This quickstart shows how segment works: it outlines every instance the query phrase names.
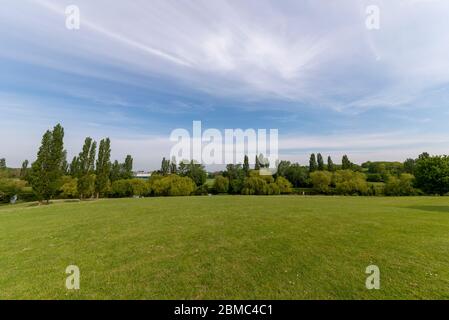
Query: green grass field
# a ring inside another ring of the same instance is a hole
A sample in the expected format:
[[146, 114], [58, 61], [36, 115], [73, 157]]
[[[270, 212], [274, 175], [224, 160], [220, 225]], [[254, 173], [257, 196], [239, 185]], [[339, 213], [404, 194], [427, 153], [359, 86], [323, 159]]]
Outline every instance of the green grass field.
[[[100, 200], [74, 203], [56, 203], [49, 206], [32, 206], [28, 204], [0, 207], [0, 299], [6, 299], [290, 299], [320, 299], [449, 298], [449, 197], [394, 198], [273, 196], [269, 197], [231, 196], [199, 197]], [[65, 268], [72, 264], [79, 266], [81, 273], [81, 290], [71, 292], [65, 288]], [[367, 290], [365, 268], [373, 263], [381, 269], [381, 290]]]

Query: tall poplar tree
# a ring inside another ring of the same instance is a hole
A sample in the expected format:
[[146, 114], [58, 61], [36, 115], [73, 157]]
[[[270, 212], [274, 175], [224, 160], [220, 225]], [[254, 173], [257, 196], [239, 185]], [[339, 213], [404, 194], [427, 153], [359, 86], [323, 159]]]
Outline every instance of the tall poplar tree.
[[335, 171], [335, 167], [333, 162], [330, 155], [329, 157], [328, 155], [327, 164], [327, 170], [331, 172]]
[[347, 155], [344, 155], [342, 158], [342, 169], [345, 170], [350, 169], [352, 168], [352, 164]]
[[82, 151], [79, 155], [78, 159], [79, 163], [78, 184], [78, 190], [81, 199], [92, 196], [95, 191], [95, 176], [94, 172], [95, 164], [96, 146], [96, 142], [91, 139], [93, 138], [87, 137], [85, 140]]
[[322, 156], [321, 153], [318, 153], [317, 156], [317, 167], [319, 171], [323, 171], [324, 169], [324, 161]]
[[110, 157], [111, 151], [110, 144], [110, 140], [111, 139], [107, 138], [100, 141], [99, 149], [98, 154], [98, 158], [96, 164], [96, 168], [95, 189], [97, 198], [104, 194], [108, 191], [110, 184], [110, 178], [111, 166]]
[[133, 176], [133, 159], [131, 155], [127, 155], [125, 159], [125, 161], [122, 167], [123, 167], [122, 175], [123, 179], [131, 179]]
[[309, 172], [313, 172], [317, 170], [318, 165], [317, 164], [316, 157], [314, 153], [312, 153], [310, 157], [309, 164]]
[[245, 174], [245, 176], [249, 176], [249, 172], [250, 168], [249, 164], [249, 160], [247, 155], [244, 156], [243, 170]]
[[30, 176], [30, 182], [39, 201], [46, 200], [48, 204], [49, 201], [56, 193], [59, 189], [63, 172], [63, 166], [65, 158], [65, 153], [63, 144], [64, 130], [60, 124], [53, 127], [53, 131], [47, 130], [42, 139], [41, 145], [38, 152], [36, 161], [32, 164]]
[[170, 161], [163, 157], [161, 164], [161, 174], [165, 176], [169, 174], [170, 170]]
[[256, 155], [255, 161], [255, 165], [254, 169], [256, 170], [260, 170], [261, 166], [259, 159], [258, 155], [257, 157]]

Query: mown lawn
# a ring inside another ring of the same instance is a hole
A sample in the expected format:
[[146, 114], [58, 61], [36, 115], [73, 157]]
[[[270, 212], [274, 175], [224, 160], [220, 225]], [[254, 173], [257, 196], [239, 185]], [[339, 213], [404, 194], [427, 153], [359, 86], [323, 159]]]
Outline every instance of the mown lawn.
[[[449, 198], [442, 197], [400, 198], [328, 197], [291, 197], [208, 196], [197, 197], [102, 200], [76, 203], [57, 203], [47, 206], [16, 205], [0, 207], [0, 299], [6, 299], [215, 299], [316, 299], [449, 298]], [[367, 290], [365, 286], [365, 268], [373, 263], [381, 269], [381, 290]], [[65, 289], [66, 267], [73, 264], [79, 266], [81, 273], [81, 288], [78, 292]]]

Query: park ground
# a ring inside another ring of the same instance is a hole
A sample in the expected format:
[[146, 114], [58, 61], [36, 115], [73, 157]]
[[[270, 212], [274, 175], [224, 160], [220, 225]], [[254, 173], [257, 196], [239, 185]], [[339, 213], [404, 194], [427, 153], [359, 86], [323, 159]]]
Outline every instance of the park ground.
[[[415, 197], [393, 198], [382, 197], [268, 196], [204, 196], [194, 197], [128, 199], [116, 199], [76, 202], [57, 202], [47, 206], [31, 204], [0, 206], [0, 299], [449, 299], [449, 197]], [[81, 271], [80, 290], [66, 290], [67, 265], [77, 265]], [[365, 286], [368, 265], [377, 265], [380, 269], [380, 290], [368, 290]]]

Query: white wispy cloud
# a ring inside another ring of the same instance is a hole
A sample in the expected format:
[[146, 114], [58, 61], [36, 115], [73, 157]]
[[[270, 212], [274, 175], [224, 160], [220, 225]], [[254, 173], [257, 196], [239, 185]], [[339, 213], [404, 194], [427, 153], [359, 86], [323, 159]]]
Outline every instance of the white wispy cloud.
[[[449, 82], [449, 41], [447, 16], [449, 5], [448, 1], [368, 1], [336, 3], [325, 1], [287, 1], [280, 3], [272, 1], [194, 1], [135, 1], [131, 4], [118, 1], [61, 1], [35, 0], [21, 5], [13, 4], [5, 10], [4, 23], [17, 23], [7, 11], [23, 11], [32, 17], [22, 21], [21, 29], [31, 31], [35, 42], [54, 51], [114, 65], [139, 74], [158, 73], [189, 83], [193, 87], [216, 95], [244, 97], [251, 96], [255, 99], [270, 97], [328, 105], [337, 108], [391, 106], [408, 104], [428, 89]], [[64, 28], [64, 9], [67, 4], [77, 4], [81, 11], [81, 31], [71, 32]], [[381, 11], [381, 30], [371, 32], [365, 28], [365, 7], [369, 4], [379, 4]], [[68, 69], [70, 64], [46, 61], [54, 66]], [[79, 72], [83, 68], [77, 65], [73, 72]], [[39, 60], [34, 56], [29, 58], [39, 64]], [[101, 72], [87, 69], [87, 73]]]

